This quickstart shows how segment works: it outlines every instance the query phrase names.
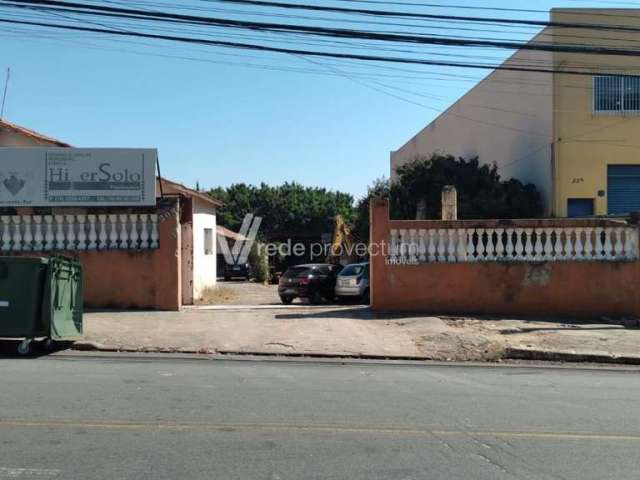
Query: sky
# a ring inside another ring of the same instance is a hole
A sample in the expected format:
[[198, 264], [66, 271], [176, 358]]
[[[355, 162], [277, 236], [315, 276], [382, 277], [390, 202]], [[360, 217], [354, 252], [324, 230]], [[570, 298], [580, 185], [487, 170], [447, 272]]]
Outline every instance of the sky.
[[[489, 71], [428, 67], [404, 66], [399, 79], [397, 67], [374, 67], [335, 60], [312, 60], [282, 54], [247, 52], [204, 46], [187, 46], [155, 41], [133, 43], [89, 33], [46, 32], [0, 24], [0, 87], [4, 86], [4, 69], [11, 67], [4, 119], [81, 147], [157, 147], [163, 176], [193, 187], [198, 182], [202, 189], [238, 183], [277, 184], [289, 181], [351, 193], [356, 198], [365, 194], [368, 185], [378, 178], [389, 175], [389, 156], [465, 92]], [[537, 1], [533, 2], [441, 0], [440, 4], [547, 9], [553, 7], [627, 7], [640, 5], [630, 2]], [[488, 15], [547, 20], [546, 13], [499, 13], [403, 6], [404, 10], [461, 15]], [[509, 33], [509, 38], [528, 39], [536, 30], [519, 29]], [[507, 57], [511, 52], [505, 50], [486, 53], [494, 62]], [[429, 47], [412, 56], [437, 57], [439, 50]], [[295, 0], [299, 3], [337, 5], [333, 2]], [[234, 13], [229, 17], [256, 20], [255, 16]], [[304, 47], [303, 40], [292, 37], [289, 44]], [[199, 15], [220, 15], [220, 11], [201, 11]], [[456, 53], [470, 55], [476, 52], [457, 48]], [[358, 5], [363, 8], [386, 8], [378, 5]], [[7, 18], [7, 10], [0, 8], [0, 18]], [[491, 37], [500, 38], [500, 33], [482, 33]], [[344, 26], [338, 22], [324, 22], [329, 25]], [[367, 78], [355, 75], [362, 70]]]

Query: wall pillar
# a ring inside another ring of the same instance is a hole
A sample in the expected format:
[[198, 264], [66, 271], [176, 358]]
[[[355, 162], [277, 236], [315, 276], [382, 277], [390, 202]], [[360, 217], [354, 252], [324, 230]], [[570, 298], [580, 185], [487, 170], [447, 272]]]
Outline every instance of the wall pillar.
[[370, 201], [370, 210], [369, 214], [370, 222], [370, 242], [369, 246], [370, 266], [370, 301], [373, 309], [379, 309], [383, 304], [385, 293], [386, 272], [388, 267], [387, 260], [389, 253], [389, 230], [390, 212], [388, 199], [384, 198], [372, 198]]
[[159, 247], [157, 254], [153, 256], [155, 279], [155, 305], [158, 310], [179, 310], [182, 304], [181, 228], [180, 221], [180, 202], [178, 198], [172, 205], [167, 205], [159, 214]]
[[455, 186], [449, 185], [443, 187], [441, 198], [441, 202], [442, 208], [441, 213], [443, 221], [453, 221], [457, 220], [457, 191]]

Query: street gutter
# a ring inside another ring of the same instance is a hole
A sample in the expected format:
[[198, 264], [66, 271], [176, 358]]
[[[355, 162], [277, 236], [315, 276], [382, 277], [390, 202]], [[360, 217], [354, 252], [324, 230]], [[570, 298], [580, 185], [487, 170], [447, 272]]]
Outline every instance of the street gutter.
[[[440, 362], [444, 364], [450, 363], [427, 356], [411, 356], [333, 353], [323, 352], [282, 352], [260, 351], [217, 350], [197, 349], [143, 348], [134, 349], [105, 345], [94, 342], [83, 341], [72, 344], [71, 349], [77, 351], [87, 351], [115, 353], [156, 354], [180, 354], [217, 356], [279, 358], [314, 360], [324, 360], [331, 359], [339, 361], [349, 360], [419, 362]], [[487, 359], [486, 364], [508, 361], [528, 361], [543, 362], [605, 364], [614, 365], [640, 365], [640, 356], [618, 356], [601, 352], [576, 352], [506, 347], [499, 357]], [[452, 363], [458, 360], [452, 359]]]

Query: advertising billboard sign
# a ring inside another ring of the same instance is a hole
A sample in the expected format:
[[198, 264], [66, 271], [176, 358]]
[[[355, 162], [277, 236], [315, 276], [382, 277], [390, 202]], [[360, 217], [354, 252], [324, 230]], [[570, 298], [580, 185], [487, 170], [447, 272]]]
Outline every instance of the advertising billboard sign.
[[0, 207], [73, 206], [151, 206], [155, 205], [157, 149], [85, 148], [0, 148]]

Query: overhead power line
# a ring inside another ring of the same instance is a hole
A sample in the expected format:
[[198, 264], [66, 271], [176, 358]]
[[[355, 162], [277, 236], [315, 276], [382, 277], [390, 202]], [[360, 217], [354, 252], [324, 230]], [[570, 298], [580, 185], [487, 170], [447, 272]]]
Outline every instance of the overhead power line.
[[508, 71], [576, 75], [590, 76], [602, 74], [602, 71], [594, 71], [532, 67], [511, 66], [508, 62], [501, 65], [494, 65], [421, 59], [404, 57], [397, 57], [359, 54], [274, 47], [265, 45], [204, 39], [200, 38], [155, 34], [122, 30], [115, 30], [106, 28], [88, 27], [42, 22], [16, 20], [0, 18], [0, 23], [36, 26], [64, 30], [88, 32], [120, 36], [124, 36], [172, 41], [176, 42], [242, 49], [302, 56], [320, 57], [390, 63], [456, 67], [477, 69], [504, 70]]
[[[640, 57], [640, 50], [597, 46], [584, 46], [556, 44], [543, 44], [531, 42], [517, 42], [511, 41], [466, 39], [420, 35], [397, 34], [349, 29], [275, 23], [271, 22], [255, 22], [222, 18], [187, 15], [164, 12], [120, 8], [71, 2], [48, 0], [14, 0], [9, 2], [3, 1], [0, 5], [4, 5], [20, 7], [26, 4], [50, 7], [39, 7], [46, 9], [55, 6], [54, 11], [143, 20], [147, 19], [180, 23], [184, 22], [205, 25], [282, 33], [289, 32], [327, 37], [434, 45], [461, 47], [483, 47], [569, 53], [626, 56]], [[227, 2], [247, 2], [250, 0], [216, 0]], [[259, 2], [263, 4], [276, 4], [279, 2]], [[312, 7], [316, 8], [331, 8], [329, 7]], [[250, 4], [258, 1], [251, 0]], [[634, 30], [640, 32], [640, 28]]]
[[[372, 0], [336, 0], [341, 2], [366, 4], [381, 5], [407, 6], [414, 7], [443, 8], [447, 8], [469, 10], [494, 11], [499, 11], [523, 13], [547, 13], [547, 10], [535, 9], [526, 9], [502, 7], [472, 6], [468, 5], [445, 4], [437, 3], [421, 3], [394, 1]], [[211, 0], [202, 0], [206, 2]]]
[[375, 16], [428, 19], [449, 20], [472, 22], [487, 22], [503, 24], [527, 25], [541, 27], [553, 27], [598, 30], [609, 30], [639, 32], [638, 28], [625, 25], [597, 24], [589, 23], [559, 22], [493, 17], [483, 17], [406, 12], [374, 10], [370, 9], [337, 7], [280, 2], [264, 0], [206, 0], [215, 2], [260, 6], [267, 6], [281, 8], [344, 13], [351, 13]]
[[[264, 16], [299, 20], [305, 20], [375, 25], [382, 26], [427, 29], [441, 29], [452, 30], [451, 24], [455, 24], [455, 31], [462, 31], [492, 33], [502, 34], [507, 32], [501, 30], [463, 26], [464, 21], [451, 21], [441, 25], [433, 25], [438, 20], [415, 19], [409, 19], [415, 21], [422, 20], [422, 23], [403, 23], [384, 21], [378, 21], [337, 17], [332, 18], [293, 14], [254, 10], [250, 11], [244, 10], [222, 10], [217, 8], [197, 7], [186, 4], [177, 4], [170, 2], [149, 2], [137, 0], [126, 1], [104, 0], [105, 3], [118, 5], [154, 7], [163, 7], [184, 10], [210, 11], [236, 15]], [[606, 37], [590, 35], [588, 36], [565, 33], [559, 34], [548, 31], [545, 35], [551, 38], [560, 37], [564, 39], [577, 39], [581, 41], [577, 45], [584, 45], [584, 40], [595, 41], [593, 40], [619, 41], [619, 38]], [[468, 7], [468, 9], [481, 10], [491, 10], [521, 12], [529, 12], [534, 10], [511, 8], [479, 7]], [[609, 14], [601, 13], [594, 13], [590, 16], [601, 16], [629, 18], [630, 15]], [[516, 34], [529, 34], [532, 32], [515, 31], [512, 26], [507, 25], [510, 29], [507, 33]], [[441, 5], [442, 7], [459, 8], [466, 7], [451, 5]], [[637, 39], [625, 39], [626, 42], [639, 43]], [[213, 3], [217, 0], [200, 0], [207, 3]], [[617, 45], [618, 48], [628, 48], [624, 45]], [[563, 14], [570, 14], [573, 12], [563, 12]], [[541, 9], [536, 12], [546, 12]], [[428, 4], [433, 7], [437, 4]], [[500, 25], [503, 29], [506, 25]]]

